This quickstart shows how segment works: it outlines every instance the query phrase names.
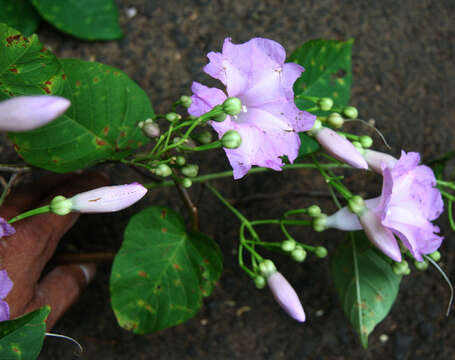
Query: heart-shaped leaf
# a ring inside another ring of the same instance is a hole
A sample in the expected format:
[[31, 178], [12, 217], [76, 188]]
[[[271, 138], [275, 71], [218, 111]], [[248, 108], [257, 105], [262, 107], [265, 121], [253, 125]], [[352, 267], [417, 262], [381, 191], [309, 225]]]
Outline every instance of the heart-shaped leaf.
[[120, 326], [137, 333], [148, 333], [179, 324], [194, 316], [202, 305], [202, 298], [210, 294], [222, 271], [222, 256], [216, 242], [201, 233], [187, 233], [180, 215], [169, 209], [162, 207], [151, 207], [142, 211], [131, 219], [125, 231], [124, 242], [114, 262], [110, 282], [111, 298], [112, 306]]
[[33, 6], [29, 0], [0, 0], [0, 23], [5, 23], [9, 26], [14, 28], [20, 31], [23, 35], [28, 36], [35, 32], [38, 26], [40, 21], [40, 17]]
[[352, 39], [345, 42], [330, 40], [312, 40], [307, 42], [291, 54], [288, 60], [302, 65], [305, 69], [301, 76], [294, 85], [294, 92], [297, 97], [296, 103], [299, 108], [303, 109], [313, 107], [312, 103], [302, 99], [299, 99], [299, 95], [313, 96], [318, 97], [330, 97], [333, 99], [335, 106], [344, 106], [348, 104], [352, 79], [351, 53], [353, 41]]
[[376, 325], [383, 320], [390, 310], [398, 294], [401, 277], [393, 272], [390, 262], [385, 256], [372, 247], [363, 232], [351, 233], [351, 239], [341, 244], [335, 252], [332, 262], [332, 272], [335, 284], [344, 312], [359, 335], [362, 345], [366, 348], [368, 344], [368, 337]]
[[57, 172], [68, 172], [87, 167], [99, 161], [124, 157], [148, 140], [137, 125], [141, 121], [154, 116], [152, 107], [146, 93], [124, 73], [117, 69], [100, 63], [90, 62], [74, 59], [61, 59], [65, 75], [65, 85], [62, 95], [70, 100], [72, 104], [68, 111], [58, 119], [43, 127], [36, 130], [24, 133], [10, 133], [10, 137], [13, 141], [19, 154], [30, 164]]
[[20, 32], [4, 24], [0, 24], [0, 100], [4, 99], [17, 95], [44, 94], [53, 94], [61, 92], [63, 88], [63, 70], [61, 65], [53, 54], [44, 48], [35, 34], [28, 38], [23, 36]]
[[7, 360], [33, 360], [37, 358], [41, 350], [46, 329], [46, 325], [45, 321], [50, 311], [50, 307], [46, 306], [13, 320], [0, 322], [0, 359]]
[[114, 0], [64, 0], [32, 0], [33, 4], [44, 19], [60, 30], [76, 37], [89, 40], [109, 40], [121, 38], [122, 33], [118, 23], [118, 13], [116, 4]]

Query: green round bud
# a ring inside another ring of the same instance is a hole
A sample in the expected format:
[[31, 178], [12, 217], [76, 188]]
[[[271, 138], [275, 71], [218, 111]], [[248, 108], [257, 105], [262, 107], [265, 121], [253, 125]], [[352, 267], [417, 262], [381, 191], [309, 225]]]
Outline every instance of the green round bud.
[[221, 141], [221, 143], [223, 147], [230, 149], [235, 149], [239, 147], [240, 147], [242, 140], [240, 135], [237, 131], [233, 130], [229, 130], [222, 136]]
[[423, 271], [427, 270], [429, 266], [429, 263], [427, 261], [423, 261], [419, 262], [420, 261], [414, 261], [414, 265], [418, 270]]
[[351, 106], [348, 106], [343, 109], [343, 113], [347, 118], [352, 119], [356, 119], [358, 116], [358, 111], [355, 107]]
[[296, 241], [292, 239], [290, 239], [283, 241], [281, 244], [281, 248], [283, 251], [290, 252], [294, 250], [296, 246]]
[[185, 165], [186, 161], [185, 157], [181, 156], [177, 156], [176, 159], [176, 163], [178, 166], [182, 166]]
[[340, 114], [335, 112], [330, 114], [327, 119], [328, 124], [335, 128], [340, 128], [342, 127], [344, 123], [344, 119], [343, 118]]
[[173, 122], [177, 121], [181, 119], [181, 115], [178, 114], [174, 112], [170, 112], [165, 115], [166, 120], [170, 121], [168, 122]]
[[208, 131], [206, 130], [194, 136], [194, 139], [200, 143], [203, 144], [207, 144], [211, 142], [212, 140], [212, 134]]
[[265, 287], [266, 283], [266, 281], [264, 277], [259, 275], [254, 278], [254, 281], [256, 288], [261, 289], [263, 289]]
[[50, 203], [50, 212], [51, 212], [58, 215], [66, 215], [71, 212], [72, 208], [72, 201], [63, 196], [60, 195], [53, 198]]
[[158, 137], [160, 134], [160, 129], [158, 124], [153, 122], [147, 122], [143, 125], [142, 130], [144, 135], [149, 138], [153, 138], [151, 139]]
[[308, 206], [307, 212], [308, 210], [308, 215], [312, 217], [316, 217], [320, 216], [322, 212], [321, 213], [321, 208], [317, 205], [313, 205], [309, 207]]
[[192, 185], [192, 180], [188, 178], [184, 178], [182, 181], [182, 186], [186, 188], [190, 188]]
[[393, 272], [397, 275], [406, 275], [410, 273], [409, 265], [407, 261], [405, 260], [401, 261], [403, 262], [395, 262], [392, 266]]
[[259, 264], [259, 270], [263, 276], [267, 278], [277, 271], [276, 268], [274, 264], [271, 260], [267, 259], [265, 260]]
[[364, 151], [365, 151], [361, 143], [357, 141], [353, 141], [352, 144], [363, 156]]
[[356, 196], [352, 196], [348, 201], [348, 207], [351, 212], [357, 215], [361, 215], [362, 213], [365, 209], [365, 203], [362, 197], [355, 195]]
[[326, 97], [319, 99], [319, 106], [322, 111], [328, 111], [333, 107], [333, 103], [334, 104], [332, 99], [327, 97]]
[[241, 100], [235, 97], [230, 97], [226, 99], [222, 105], [223, 111], [228, 115], [235, 116], [239, 114], [242, 110], [242, 104]]
[[219, 114], [214, 116], [211, 120], [215, 121], [216, 122], [223, 122], [226, 118], [226, 113], [221, 113]]
[[325, 258], [327, 256], [328, 252], [326, 248], [322, 246], [318, 246], [318, 248], [317, 246], [314, 252], [317, 257], [321, 258]]
[[322, 126], [322, 122], [318, 119], [316, 119], [313, 126], [308, 132], [308, 134], [313, 136], [315, 135], [321, 130]]
[[363, 148], [367, 148], [371, 147], [373, 143], [373, 139], [369, 136], [364, 135], [366, 136], [361, 136], [359, 140], [360, 140], [360, 144], [361, 144]]
[[437, 262], [441, 259], [441, 255], [439, 251], [436, 251], [428, 255], [431, 259]]
[[181, 105], [186, 108], [189, 108], [191, 106], [192, 102], [192, 101], [191, 97], [184, 95], [182, 95], [179, 100], [180, 100]]
[[172, 171], [170, 167], [166, 164], [161, 164], [157, 166], [156, 171], [155, 170], [156, 175], [163, 177], [167, 177], [171, 175], [172, 173]]
[[321, 214], [321, 215], [313, 219], [313, 223], [312, 223], [314, 231], [320, 232], [324, 231], [326, 229], [327, 215], [323, 214]]
[[291, 253], [291, 256], [295, 261], [299, 262], [303, 262], [305, 259], [307, 255], [307, 254], [306, 250], [302, 247], [301, 246], [297, 246]]
[[181, 139], [180, 137], [175, 137], [174, 136], [173, 141], [174, 144], [179, 142]]
[[193, 177], [197, 176], [199, 168], [199, 166], [195, 164], [188, 164], [181, 169], [182, 174], [188, 177]]

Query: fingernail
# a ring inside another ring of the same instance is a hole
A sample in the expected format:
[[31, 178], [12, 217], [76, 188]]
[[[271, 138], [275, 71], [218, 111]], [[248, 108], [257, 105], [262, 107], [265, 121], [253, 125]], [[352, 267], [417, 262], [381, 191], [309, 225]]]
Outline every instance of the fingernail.
[[96, 266], [93, 264], [81, 264], [77, 265], [79, 266], [83, 273], [86, 281], [86, 284], [89, 284], [93, 279], [96, 272]]

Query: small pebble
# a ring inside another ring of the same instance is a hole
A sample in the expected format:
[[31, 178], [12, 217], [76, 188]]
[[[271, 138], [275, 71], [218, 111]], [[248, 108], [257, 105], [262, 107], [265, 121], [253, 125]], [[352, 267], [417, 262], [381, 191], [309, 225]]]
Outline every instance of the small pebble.
[[137, 9], [134, 7], [129, 7], [126, 11], [126, 13], [127, 17], [131, 19], [132, 18], [137, 15]]
[[381, 334], [379, 338], [379, 339], [381, 343], [385, 343], [389, 340], [389, 336], [386, 334]]
[[315, 312], [316, 317], [320, 317], [324, 315], [324, 310], [320, 309]]

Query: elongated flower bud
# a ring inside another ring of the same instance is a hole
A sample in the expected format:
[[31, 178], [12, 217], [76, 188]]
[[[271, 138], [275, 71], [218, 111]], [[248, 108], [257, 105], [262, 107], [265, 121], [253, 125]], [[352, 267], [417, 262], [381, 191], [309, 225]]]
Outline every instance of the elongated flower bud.
[[363, 151], [363, 156], [367, 163], [370, 169], [379, 174], [382, 174], [382, 169], [381, 164], [384, 163], [388, 167], [393, 167], [398, 160], [394, 157], [388, 154], [372, 150], [367, 149]]
[[350, 165], [356, 168], [367, 169], [368, 167], [367, 163], [357, 149], [348, 140], [341, 136], [331, 129], [326, 127], [317, 126], [318, 119], [315, 123], [315, 128], [311, 132], [323, 148], [331, 155], [337, 159]]
[[0, 130], [5, 131], [17, 132], [33, 130], [44, 125], [63, 114], [70, 105], [70, 101], [64, 98], [55, 96], [37, 95], [39, 96], [22, 96], [16, 97], [0, 102]]
[[393, 234], [389, 229], [382, 225], [380, 219], [374, 212], [367, 208], [363, 212], [359, 217], [359, 221], [363, 228], [369, 240], [381, 251], [386, 255], [397, 262], [401, 262], [402, 258], [401, 252], [398, 244]]
[[71, 198], [72, 206], [71, 211], [85, 213], [115, 212], [126, 208], [132, 205], [142, 198], [146, 194], [147, 189], [137, 182], [125, 185], [109, 186], [99, 188], [78, 194]]
[[302, 306], [297, 294], [288, 281], [284, 278], [282, 274], [278, 272], [275, 272], [267, 278], [267, 283], [274, 297], [281, 307], [294, 319], [300, 322], [304, 322], [306, 317]]

